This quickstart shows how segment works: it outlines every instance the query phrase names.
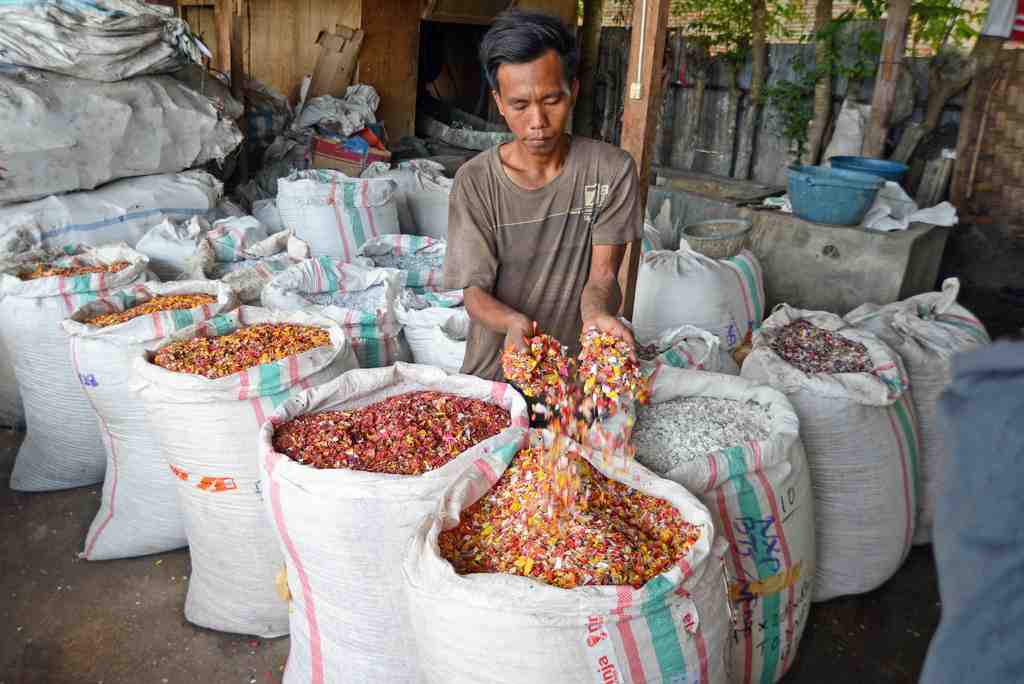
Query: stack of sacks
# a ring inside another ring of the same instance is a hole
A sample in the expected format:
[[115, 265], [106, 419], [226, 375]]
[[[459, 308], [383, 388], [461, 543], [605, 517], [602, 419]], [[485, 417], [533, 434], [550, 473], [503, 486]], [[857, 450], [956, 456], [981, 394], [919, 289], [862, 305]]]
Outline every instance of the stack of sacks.
[[395, 199], [402, 234], [424, 236], [447, 241], [449, 202], [450, 194], [454, 181], [444, 175], [444, 166], [428, 159], [416, 159], [399, 163], [396, 169], [391, 169], [386, 163], [378, 162], [369, 165], [361, 175], [362, 178], [392, 178], [396, 183]]
[[359, 255], [370, 259], [376, 267], [398, 269], [404, 272], [406, 287], [418, 293], [442, 291], [446, 245], [445, 241], [422, 236], [408, 235], [386, 235], [375, 239], [368, 240], [359, 250]]
[[274, 277], [263, 290], [262, 303], [265, 307], [288, 311], [297, 310], [324, 316], [339, 323], [354, 349], [361, 368], [373, 368], [391, 365], [398, 361], [410, 361], [412, 357], [396, 315], [396, 304], [404, 287], [404, 274], [396, 269], [371, 268], [326, 257], [318, 257], [300, 262]]
[[11, 488], [26, 491], [44, 491], [89, 485], [103, 480], [105, 465], [104, 450], [96, 417], [81, 386], [97, 382], [90, 368], [76, 366], [70, 354], [68, 337], [60, 323], [83, 305], [104, 296], [110, 291], [130, 286], [145, 280], [148, 259], [123, 245], [78, 250], [72, 256], [57, 250], [46, 251], [46, 257], [33, 264], [19, 264], [0, 274], [0, 287], [4, 295], [0, 303], [0, 336], [10, 355], [24, 405], [28, 433], [20, 448], [11, 478]]
[[452, 373], [459, 373], [464, 360], [470, 323], [469, 315], [463, 304], [463, 294], [461, 290], [438, 293], [427, 292], [420, 295], [407, 288], [403, 293], [396, 306], [396, 315], [416, 363], [438, 367]]

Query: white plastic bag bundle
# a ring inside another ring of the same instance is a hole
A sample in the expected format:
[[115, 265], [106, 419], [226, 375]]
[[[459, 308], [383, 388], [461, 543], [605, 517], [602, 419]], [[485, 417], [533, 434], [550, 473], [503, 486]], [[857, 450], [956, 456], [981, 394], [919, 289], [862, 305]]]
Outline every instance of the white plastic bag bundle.
[[450, 194], [454, 181], [444, 175], [444, 166], [428, 159], [415, 159], [399, 163], [397, 169], [391, 169], [387, 163], [377, 162], [369, 165], [360, 176], [364, 178], [392, 178], [396, 183], [395, 199], [401, 233], [424, 236], [447, 241]]
[[4, 130], [4, 178], [0, 186], [0, 205], [39, 199], [49, 195], [88, 189], [122, 178], [177, 172], [213, 161], [220, 163], [242, 142], [242, 134], [232, 120], [221, 117], [208, 99], [169, 76], [145, 76], [117, 83], [89, 81], [33, 70], [22, 69], [0, 74], [0, 130]]
[[291, 235], [287, 230], [269, 236], [265, 226], [252, 216], [230, 218], [215, 222], [210, 230], [204, 234], [195, 252], [188, 262], [188, 270], [191, 278], [218, 280], [232, 287], [243, 304], [259, 304], [262, 288], [276, 275], [284, 271], [295, 262], [288, 254], [288, 245]]
[[463, 305], [463, 294], [461, 290], [442, 293], [431, 293], [417, 294], [407, 288], [396, 305], [396, 315], [416, 363], [434, 366], [452, 373], [459, 373], [465, 357], [470, 322], [469, 315]]
[[[284, 563], [267, 521], [259, 481], [259, 431], [265, 420], [293, 394], [330, 381], [357, 365], [341, 329], [332, 321], [300, 312], [286, 313], [245, 306], [175, 333], [136, 355], [134, 366], [147, 421], [176, 480], [179, 500], [190, 550], [192, 569], [185, 606], [185, 619], [199, 626], [220, 631], [272, 637], [288, 633], [288, 605], [279, 596], [274, 582]], [[149, 362], [150, 354], [174, 342], [200, 336], [222, 336], [242, 327], [262, 323], [288, 323], [321, 327], [329, 332], [332, 344], [218, 379], [167, 371]]]
[[398, 268], [405, 273], [405, 286], [417, 293], [442, 291], [446, 245], [444, 241], [422, 236], [408, 235], [386, 235], [366, 241], [358, 252], [359, 256], [371, 259], [375, 266], [385, 268]]
[[[263, 290], [262, 302], [265, 307], [283, 310], [300, 310], [325, 316], [339, 323], [354, 349], [361, 368], [377, 368], [391, 365], [398, 361], [410, 362], [412, 358], [396, 315], [395, 307], [404, 285], [404, 275], [398, 270], [369, 268], [326, 257], [319, 257], [300, 262], [274, 277]], [[368, 304], [364, 304], [364, 309], [356, 308], [354, 299], [377, 299], [381, 305], [371, 311]]]
[[721, 339], [725, 350], [731, 352], [743, 341], [749, 332], [756, 331], [764, 316], [765, 296], [762, 270], [755, 256], [748, 249], [729, 259], [713, 259], [693, 251], [683, 238], [677, 251], [653, 251], [642, 254], [638, 275], [633, 323], [638, 337], [651, 340], [665, 331], [683, 325], [691, 325], [713, 333]]
[[[770, 434], [766, 440], [733, 445], [688, 461], [682, 459], [661, 475], [696, 493], [708, 508], [719, 534], [730, 543], [725, 568], [729, 586], [736, 646], [733, 651], [733, 672], [752, 682], [775, 682], [781, 679], [795, 659], [810, 607], [815, 567], [814, 507], [809, 470], [799, 434], [799, 421], [788, 399], [777, 391], [742, 378], [663, 367], [652, 384], [650, 402], [654, 404], [693, 396], [755, 403], [769, 410]], [[644, 413], [641, 407], [637, 424], [642, 426]], [[638, 461], [645, 463], [645, 453], [637, 452]]]
[[[436, 506], [445, 487], [480, 455], [505, 448], [515, 449], [525, 439], [528, 420], [525, 400], [509, 386], [468, 376], [449, 376], [436, 368], [399, 364], [390, 368], [352, 371], [329, 383], [291, 398], [271, 419], [278, 425], [305, 414], [359, 408], [399, 394], [418, 391], [437, 391], [486, 401], [503, 407], [511, 413], [511, 427], [468, 450], [441, 468], [416, 477], [341, 469], [321, 470], [298, 463], [273, 449], [274, 424], [266, 423], [261, 432], [261, 480], [268, 512], [287, 563], [289, 588], [292, 597], [290, 649], [284, 682], [418, 682], [412, 634], [402, 584], [401, 565], [414, 529]], [[366, 579], [372, 568], [372, 582]]]
[[721, 341], [716, 335], [694, 326], [686, 325], [665, 331], [652, 339], [638, 338], [637, 344], [655, 355], [651, 358], [641, 351], [641, 366], [650, 373], [660, 366], [676, 368], [686, 368], [733, 375], [739, 375], [739, 368], [729, 351], [722, 349]]
[[50, 197], [32, 202], [0, 207], [0, 251], [5, 251], [5, 245], [18, 236], [29, 236], [34, 243], [40, 246], [59, 248], [69, 244], [79, 244], [95, 246], [117, 242], [135, 245], [146, 232], [166, 219], [185, 220], [193, 216], [204, 216], [215, 207], [222, 194], [222, 184], [211, 175], [201, 171], [188, 171], [182, 173], [147, 176], [125, 179], [108, 184], [98, 189]]
[[[799, 310], [781, 304], [755, 336], [753, 350], [742, 367], [742, 376], [777, 389], [787, 396], [799, 417], [801, 435], [810, 467], [815, 500], [817, 564], [814, 591], [814, 601], [871, 591], [885, 582], [899, 569], [910, 549], [915, 528], [920, 444], [907, 375], [898, 354], [874, 335], [854, 328], [832, 313]], [[787, 324], [801, 319], [866, 346], [873, 369], [869, 373], [808, 374], [787, 363], [771, 349], [771, 341]]]
[[312, 256], [331, 256], [351, 261], [359, 249], [367, 240], [387, 234], [398, 234], [400, 230], [394, 196], [396, 184], [392, 179], [363, 179], [351, 178], [337, 171], [315, 169], [304, 171], [296, 171], [278, 181], [277, 205], [285, 227], [310, 246]]
[[866, 304], [850, 312], [844, 319], [852, 325], [875, 334], [899, 354], [906, 368], [913, 391], [913, 404], [920, 430], [922, 450], [919, 466], [921, 485], [918, 503], [918, 519], [914, 542], [918, 544], [930, 543], [935, 508], [941, 477], [947, 462], [947, 454], [939, 421], [938, 400], [945, 388], [952, 380], [952, 359], [954, 355], [991, 342], [983, 324], [969, 311], [956, 303], [960, 287], [959, 280], [951, 278], [944, 281], [940, 292], [925, 293], [885, 306]]
[[100, 2], [70, 2], [63, 0], [5, 0], [0, 6], [0, 54], [4, 63], [47, 70], [79, 78], [100, 81], [119, 81], [136, 75], [170, 72], [191, 61], [200, 62], [200, 51], [185, 22], [175, 17], [171, 10], [136, 0], [104, 0]]
[[[184, 281], [175, 283], [142, 283], [117, 291], [83, 306], [62, 323], [69, 336], [72, 362], [85, 377], [83, 388], [97, 417], [106, 454], [106, 471], [100, 507], [88, 531], [81, 557], [90, 560], [102, 560], [160, 553], [187, 545], [173, 476], [146, 421], [142, 404], [134, 389], [133, 361], [144, 346], [175, 332], [228, 311], [236, 306], [235, 294], [222, 283]], [[135, 318], [112, 326], [98, 327], [87, 322], [93, 317], [142, 305], [157, 296], [208, 294], [216, 298], [216, 303], [190, 309], [165, 311]]]
[[572, 446], [604, 475], [646, 494], [671, 502], [688, 522], [703, 527], [703, 535], [676, 567], [648, 581], [639, 591], [629, 586], [594, 586], [565, 590], [525, 577], [503, 574], [458, 574], [440, 554], [437, 538], [441, 531], [456, 526], [462, 511], [490, 490], [515, 456], [514, 448], [499, 451], [477, 458], [445, 491], [440, 505], [417, 529], [402, 568], [423, 681], [441, 684], [492, 682], [582, 682], [669, 681], [727, 683], [732, 644], [728, 609], [723, 584], [723, 558], [727, 545], [719, 540], [707, 508], [685, 489], [632, 462], [625, 473], [606, 468], [588, 449]]
[[136, 245], [135, 249], [150, 258], [150, 269], [160, 280], [165, 282], [179, 279], [188, 272], [190, 262], [206, 232], [210, 230], [210, 224], [203, 218], [195, 216], [184, 222], [176, 222], [170, 219], [165, 220], [145, 233]]
[[62, 252], [50, 252], [47, 262], [61, 257], [59, 265], [95, 265], [126, 261], [128, 266], [117, 272], [88, 274], [66, 277], [49, 277], [23, 281], [18, 276], [18, 267], [0, 274], [0, 335], [11, 357], [25, 411], [27, 435], [19, 450], [10, 483], [12, 489], [24, 491], [47, 491], [95, 484], [103, 479], [105, 466], [104, 450], [96, 417], [81, 386], [90, 382], [88, 373], [74, 365], [70, 355], [68, 336], [61, 327], [61, 322], [84, 304], [106, 295], [109, 291], [126, 287], [145, 280], [147, 258], [122, 245], [87, 249], [74, 256], [61, 256]]
[[822, 163], [826, 165], [833, 156], [855, 156], [860, 155], [871, 112], [871, 104], [858, 104], [847, 97], [843, 102], [836, 120], [835, 129], [831, 139], [822, 157]]

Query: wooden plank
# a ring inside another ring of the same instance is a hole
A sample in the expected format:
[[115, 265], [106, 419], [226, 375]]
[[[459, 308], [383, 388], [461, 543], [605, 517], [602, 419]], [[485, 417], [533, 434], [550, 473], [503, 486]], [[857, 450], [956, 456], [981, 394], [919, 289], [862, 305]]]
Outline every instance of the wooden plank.
[[177, 0], [178, 7], [214, 7], [216, 4], [215, 0]]
[[[661, 106], [661, 77], [670, 0], [634, 0], [630, 52], [621, 141], [621, 147], [630, 153], [636, 162], [640, 183], [639, 187], [642, 216], [645, 216], [658, 114]], [[640, 241], [635, 241], [629, 246], [620, 275], [620, 285], [623, 291], [623, 315], [631, 320], [632, 316], [640, 254]]]
[[374, 86], [382, 99], [377, 114], [377, 119], [383, 121], [392, 140], [414, 133], [419, 49], [419, 0], [376, 0], [371, 4], [363, 5], [362, 26], [365, 36], [359, 62], [359, 81]]
[[862, 155], [870, 157], [881, 157], [884, 151], [891, 114], [894, 108], [898, 81], [903, 63], [907, 37], [908, 21], [912, 0], [892, 0], [888, 4], [881, 59], [875, 83], [870, 120], [862, 148]]
[[364, 34], [361, 30], [348, 29], [345, 34], [321, 32], [316, 41], [320, 48], [320, 53], [313, 71], [308, 96], [310, 98], [322, 95], [343, 96], [347, 87], [351, 84]]
[[214, 39], [215, 45], [208, 46], [215, 56], [214, 63], [215, 68], [225, 74], [230, 72], [231, 66], [231, 45], [230, 41], [232, 9], [230, 0], [216, 0], [213, 19], [214, 25]]

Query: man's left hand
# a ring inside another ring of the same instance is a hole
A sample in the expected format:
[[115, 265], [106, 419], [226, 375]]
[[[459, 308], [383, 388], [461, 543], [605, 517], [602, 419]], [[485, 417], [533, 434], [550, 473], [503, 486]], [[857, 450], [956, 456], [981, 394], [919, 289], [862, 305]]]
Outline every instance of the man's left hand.
[[630, 346], [632, 350], [630, 356], [632, 360], [636, 361], [635, 352], [636, 343], [632, 331], [616, 317], [608, 314], [601, 314], [583, 321], [582, 328], [584, 332], [592, 328], [595, 328], [600, 331], [620, 338], [626, 341]]

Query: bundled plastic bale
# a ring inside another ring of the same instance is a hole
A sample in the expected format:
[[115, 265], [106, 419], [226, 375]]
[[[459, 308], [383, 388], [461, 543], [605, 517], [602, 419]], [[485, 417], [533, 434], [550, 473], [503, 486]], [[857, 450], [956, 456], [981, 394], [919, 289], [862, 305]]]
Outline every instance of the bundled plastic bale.
[[642, 366], [650, 372], [661, 366], [676, 368], [687, 368], [734, 375], [739, 375], [739, 368], [729, 351], [722, 349], [721, 341], [716, 335], [694, 326], [684, 325], [664, 332], [651, 339], [641, 338], [637, 340], [638, 348], [637, 352]]
[[192, 278], [218, 280], [232, 287], [241, 302], [247, 304], [259, 304], [262, 288], [275, 277], [296, 262], [288, 255], [289, 231], [268, 235], [266, 227], [251, 215], [217, 221], [209, 231], [205, 233], [189, 262], [188, 269]]
[[105, 0], [101, 2], [68, 2], [61, 0], [7, 0], [0, 4], [0, 53], [5, 63], [46, 70], [78, 78], [99, 81], [118, 81], [139, 75], [169, 72], [201, 59], [201, 52], [186, 23], [174, 16], [173, 11], [137, 0]]
[[424, 236], [447, 241], [450, 194], [454, 181], [444, 175], [444, 166], [428, 159], [415, 159], [399, 163], [397, 169], [391, 169], [387, 163], [381, 162], [370, 164], [362, 174], [360, 178], [392, 178], [396, 183], [395, 199], [400, 227], [403, 234]]
[[[803, 311], [782, 304], [764, 323], [743, 366], [741, 376], [771, 386], [787, 396], [799, 417], [801, 435], [809, 463], [815, 500], [817, 561], [813, 601], [823, 601], [834, 597], [869, 592], [887, 581], [901, 566], [911, 546], [916, 523], [920, 443], [907, 374], [898, 355], [874, 335], [854, 328], [837, 316], [825, 312]], [[867, 372], [805, 372], [773, 351], [772, 344], [789, 324], [802, 320], [866, 349]]]
[[[286, 560], [289, 589], [292, 597], [290, 650], [284, 682], [418, 682], [412, 628], [402, 587], [401, 565], [415, 526], [436, 507], [442, 491], [482, 454], [517, 448], [525, 438], [528, 420], [525, 402], [510, 386], [467, 376], [449, 376], [435, 368], [400, 364], [390, 368], [353, 371], [329, 383], [296, 396], [284, 404], [262, 428], [260, 462], [265, 503]], [[469, 449], [440, 468], [418, 475], [398, 475], [346, 469], [319, 469], [294, 461], [274, 449], [274, 426], [313, 412], [354, 410], [399, 394], [431, 390], [486, 401], [510, 412], [510, 427]], [[373, 568], [375, 581], [366, 583], [366, 569]]]
[[[710, 511], [717, 531], [730, 543], [725, 565], [734, 622], [733, 681], [778, 682], [794, 661], [808, 616], [815, 572], [814, 504], [809, 471], [799, 433], [799, 421], [788, 399], [776, 390], [736, 377], [663, 367], [652, 383], [649, 407], [640, 407], [634, 438], [638, 461], [695, 493]], [[674, 426], [651, 425], [658, 406], [681, 399], [707, 403], [704, 407], [694, 403], [683, 414], [690, 418]], [[721, 412], [725, 404], [738, 414], [749, 413], [751, 423], [763, 421], [764, 436], [729, 444], [727, 429], [740, 436], [749, 425]], [[677, 437], [664, 439], [665, 427], [674, 430]], [[696, 425], [705, 415], [706, 423]]]
[[732, 352], [749, 333], [758, 329], [764, 316], [765, 298], [762, 268], [752, 252], [744, 250], [737, 256], [720, 260], [707, 257], [691, 249], [685, 240], [681, 240], [678, 251], [652, 251], [642, 254], [638, 275], [633, 322], [638, 336], [645, 339], [653, 339], [666, 330], [685, 325], [691, 325], [711, 332], [720, 338], [726, 351]]
[[408, 235], [386, 235], [366, 242], [359, 250], [359, 255], [371, 259], [376, 267], [399, 269], [406, 274], [405, 282], [407, 287], [417, 293], [442, 291], [446, 242], [428, 237]]
[[396, 184], [392, 179], [363, 179], [351, 178], [337, 171], [315, 169], [304, 171], [296, 171], [278, 181], [277, 205], [284, 224], [296, 237], [309, 245], [312, 256], [327, 256], [351, 260], [367, 240], [389, 234], [398, 234], [400, 230], [394, 196]]
[[919, 469], [921, 481], [917, 526], [914, 539], [917, 544], [930, 543], [936, 502], [941, 477], [948, 459], [938, 415], [938, 399], [952, 380], [952, 359], [957, 354], [991, 342], [984, 325], [969, 311], [956, 303], [960, 287], [959, 279], [949, 278], [944, 281], [940, 292], [925, 293], [888, 305], [865, 304], [847, 314], [844, 319], [853, 325], [876, 335], [899, 354], [906, 368], [913, 391], [913, 404], [917, 415], [922, 447]]
[[83, 305], [116, 290], [144, 281], [148, 259], [122, 244], [79, 251], [72, 256], [57, 250], [47, 251], [45, 261], [59, 267], [95, 270], [91, 272], [24, 279], [26, 265], [15, 266], [0, 275], [0, 335], [12, 361], [25, 412], [27, 435], [19, 450], [11, 478], [11, 489], [24, 491], [47, 491], [95, 484], [103, 479], [105, 464], [104, 450], [96, 417], [81, 386], [94, 382], [85, 370], [75, 366], [70, 354], [68, 337], [60, 323]]
[[[106, 454], [106, 475], [99, 509], [89, 529], [81, 557], [91, 561], [144, 555], [177, 549], [187, 544], [174, 478], [145, 419], [145, 413], [134, 387], [133, 361], [144, 346], [184, 328], [209, 319], [236, 306], [235, 294], [222, 283], [184, 281], [175, 283], [142, 283], [113, 292], [80, 308], [61, 324], [69, 336], [72, 362], [86, 378], [82, 386], [97, 417]], [[173, 303], [169, 298], [185, 298], [201, 294], [211, 301], [191, 306], [186, 298], [174, 308], [154, 311], [117, 323], [108, 323], [105, 317], [138, 308], [156, 308], [161, 300]]]
[[511, 448], [481, 456], [446, 489], [440, 505], [417, 529], [402, 568], [423, 681], [449, 684], [489, 682], [556, 682], [695, 681], [719, 684], [727, 683], [732, 643], [727, 601], [723, 588], [723, 557], [728, 546], [718, 538], [707, 509], [685, 489], [630, 461], [624, 471], [605, 467], [600, 457], [580, 446], [571, 446], [601, 474], [645, 494], [670, 502], [687, 522], [701, 528], [701, 536], [680, 562], [637, 589], [630, 586], [584, 586], [566, 590], [522, 576], [498, 573], [458, 574], [440, 552], [438, 538], [442, 530], [455, 528], [462, 513], [493, 487], [516, 455]]
[[90, 189], [120, 178], [177, 172], [212, 162], [222, 163], [242, 141], [242, 134], [231, 119], [222, 118], [208, 99], [169, 76], [146, 76], [112, 84], [89, 81], [38, 71], [25, 69], [0, 73], [0, 130], [4, 130], [4, 182], [0, 186], [0, 205], [39, 199], [49, 195]]
[[325, 316], [339, 323], [353, 347], [361, 368], [377, 368], [391, 365], [398, 361], [408, 362], [413, 359], [395, 311], [396, 304], [404, 286], [404, 275], [397, 270], [369, 268], [326, 257], [303, 260], [274, 277], [263, 290], [262, 302], [265, 307], [283, 310], [300, 310]]
[[[356, 367], [354, 356], [339, 326], [330, 320], [300, 312], [284, 313], [246, 306], [182, 330], [136, 354], [134, 366], [147, 421], [174, 476], [191, 557], [192, 568], [184, 614], [189, 622], [208, 629], [270, 637], [288, 633], [288, 605], [279, 597], [274, 581], [284, 565], [271, 529], [267, 523], [259, 481], [259, 430], [268, 417], [297, 392], [321, 385]], [[331, 344], [218, 378], [167, 370], [150, 362], [156, 352], [172, 344], [198, 337], [220, 337], [256, 324], [290, 324], [320, 328], [328, 332]]]
[[430, 292], [419, 294], [407, 289], [396, 305], [396, 315], [416, 363], [434, 366], [452, 373], [459, 373], [464, 360], [470, 324], [469, 314], [463, 305], [463, 294], [461, 290], [441, 293]]
[[193, 216], [204, 216], [215, 207], [222, 194], [222, 184], [211, 175], [201, 171], [188, 171], [182, 173], [147, 176], [119, 180], [94, 190], [49, 197], [32, 202], [0, 207], [0, 251], [11, 251], [6, 246], [11, 240], [27, 238], [36, 246], [60, 248], [70, 243], [96, 246], [118, 242], [135, 245], [146, 232], [166, 219], [185, 220]]

